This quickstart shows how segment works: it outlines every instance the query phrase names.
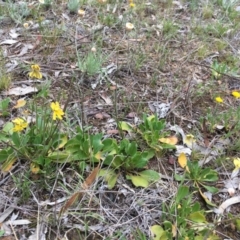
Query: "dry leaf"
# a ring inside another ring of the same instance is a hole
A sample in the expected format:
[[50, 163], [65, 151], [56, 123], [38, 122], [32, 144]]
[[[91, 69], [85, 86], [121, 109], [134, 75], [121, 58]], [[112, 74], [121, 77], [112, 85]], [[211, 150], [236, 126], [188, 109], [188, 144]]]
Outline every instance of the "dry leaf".
[[21, 100], [20, 98], [17, 102], [17, 104], [12, 108], [20, 108], [26, 105], [26, 101], [23, 97]]
[[169, 136], [171, 137], [164, 138], [160, 138], [159, 140], [160, 142], [172, 145], [176, 145], [178, 141], [178, 138], [175, 136]]
[[82, 186], [82, 188], [86, 190], [87, 189], [90, 187], [95, 180], [99, 170], [99, 164], [91, 173], [83, 183]]
[[113, 105], [112, 100], [111, 101], [110, 97], [106, 96], [106, 94], [102, 93], [104, 94], [100, 94], [101, 98], [107, 103], [105, 104], [112, 105]]
[[60, 212], [60, 215], [63, 213], [77, 201], [83, 194], [83, 192], [78, 192], [74, 194], [70, 197], [70, 198], [62, 208]]
[[11, 45], [18, 42], [17, 40], [9, 39], [5, 40], [0, 43], [0, 45], [8, 44], [6, 45]]
[[4, 93], [6, 95], [15, 95], [20, 96], [25, 95], [31, 93], [38, 92], [37, 88], [29, 86], [25, 87], [19, 87], [13, 88], [9, 90]]
[[187, 165], [187, 158], [185, 154], [186, 153], [180, 153], [179, 157], [178, 158], [178, 162], [181, 167], [181, 168], [185, 168]]
[[107, 134], [118, 134], [120, 132], [116, 129], [111, 129], [113, 130], [109, 130], [108, 129]]
[[103, 113], [97, 113], [96, 115], [95, 113], [95, 118], [103, 120], [102, 119], [104, 118], [102, 114]]

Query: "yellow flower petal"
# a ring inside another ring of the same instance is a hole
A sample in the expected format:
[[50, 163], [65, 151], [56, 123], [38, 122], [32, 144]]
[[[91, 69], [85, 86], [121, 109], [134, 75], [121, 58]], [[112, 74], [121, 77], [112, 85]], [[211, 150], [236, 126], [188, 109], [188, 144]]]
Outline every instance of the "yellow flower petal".
[[240, 98], [240, 92], [236, 91], [232, 91], [232, 95], [236, 98]]
[[31, 65], [32, 70], [35, 71], [40, 71], [40, 66], [36, 64], [35, 65]]
[[60, 106], [58, 102], [52, 102], [50, 106], [53, 112], [53, 120], [59, 119], [62, 120], [62, 115], [63, 117], [64, 113]]
[[240, 169], [240, 158], [236, 158], [233, 160], [234, 166], [235, 164], [235, 169]]
[[216, 96], [215, 101], [219, 103], [223, 103], [223, 99], [221, 97], [217, 97]]
[[20, 118], [17, 118], [11, 121], [15, 124], [13, 130], [15, 132], [19, 132], [25, 129], [26, 127], [27, 129], [28, 123], [26, 121]]

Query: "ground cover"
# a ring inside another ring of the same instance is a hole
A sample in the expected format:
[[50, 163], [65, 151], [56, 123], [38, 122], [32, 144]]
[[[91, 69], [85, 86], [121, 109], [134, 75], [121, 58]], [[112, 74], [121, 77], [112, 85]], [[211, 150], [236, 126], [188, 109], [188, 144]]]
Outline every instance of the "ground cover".
[[232, 0], [175, 1], [167, 0], [158, 1], [72, 0], [10, 1], [0, 1], [0, 170], [0, 239], [162, 239], [240, 239], [240, 175], [240, 135], [240, 75], [239, 71], [240, 59], [240, 2]]

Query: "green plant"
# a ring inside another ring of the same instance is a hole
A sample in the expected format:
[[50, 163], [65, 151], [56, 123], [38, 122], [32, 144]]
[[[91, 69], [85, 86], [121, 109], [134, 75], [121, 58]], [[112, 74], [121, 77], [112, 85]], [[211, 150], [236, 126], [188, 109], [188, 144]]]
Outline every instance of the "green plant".
[[12, 20], [19, 24], [21, 24], [23, 23], [23, 19], [29, 16], [30, 14], [30, 10], [26, 2], [21, 2], [17, 3], [13, 2], [10, 0], [8, 0], [6, 6], [7, 11]]
[[77, 12], [80, 6], [80, 4], [79, 0], [69, 0], [67, 6], [68, 6], [68, 10], [72, 13], [73, 13]]
[[165, 151], [163, 150], [171, 149], [175, 149], [175, 146], [170, 144], [164, 143], [159, 141], [160, 138], [164, 138], [170, 135], [169, 134], [165, 129], [166, 125], [164, 120], [159, 120], [157, 116], [155, 115], [148, 116], [148, 118], [144, 113], [143, 118], [143, 122], [137, 127], [136, 131], [146, 142], [149, 147], [153, 149], [157, 152], [163, 153]]
[[104, 61], [103, 56], [99, 53], [89, 52], [85, 57], [81, 57], [78, 53], [78, 60], [77, 64], [79, 69], [84, 73], [85, 73], [90, 76], [94, 75], [101, 72], [102, 65]]
[[166, 39], [169, 39], [176, 36], [178, 28], [178, 27], [175, 23], [169, 20], [164, 20], [163, 22], [163, 26], [162, 30], [163, 34]]
[[10, 87], [12, 78], [11, 79], [11, 74], [7, 72], [6, 67], [5, 69], [6, 62], [5, 58], [1, 49], [0, 50], [0, 91], [3, 90], [5, 90], [9, 88]]
[[65, 139], [65, 135], [59, 131], [59, 122], [54, 121], [58, 118], [61, 119], [63, 114], [64, 114], [61, 109], [57, 103], [53, 106], [54, 103], [51, 104], [53, 115], [52, 117], [51, 114], [50, 107], [37, 107], [34, 103], [30, 105], [30, 117], [31, 121], [29, 124], [24, 118], [16, 118], [11, 122], [7, 122], [4, 126], [1, 132], [1, 143], [6, 147], [0, 151], [0, 162], [4, 164], [2, 164], [2, 169], [7, 172], [17, 160], [28, 161], [31, 163], [31, 170], [36, 173], [40, 171], [40, 167], [43, 169], [49, 165], [53, 160], [51, 156], [56, 148], [57, 149], [60, 147], [60, 143]]
[[202, 188], [203, 188], [211, 193], [217, 193], [218, 189], [212, 186], [207, 185], [208, 183], [215, 182], [218, 180], [218, 173], [210, 168], [204, 168], [200, 167], [198, 161], [187, 161], [187, 166], [184, 175], [181, 175], [175, 174], [175, 179], [178, 181], [186, 181], [190, 180], [193, 182], [193, 186], [197, 188], [200, 194], [206, 202], [208, 204], [212, 206], [216, 205], [212, 204], [204, 194], [201, 189]]
[[218, 63], [215, 59], [215, 62], [214, 60], [211, 67], [212, 75], [215, 79], [219, 79], [222, 75], [223, 74], [227, 72], [228, 68], [226, 64], [224, 63]]
[[9, 111], [9, 104], [11, 99], [10, 98], [6, 98], [0, 101], [0, 116], [6, 117], [7, 116], [10, 114]]
[[26, 202], [29, 198], [31, 196], [30, 185], [31, 187], [31, 182], [28, 175], [30, 174], [25, 174], [22, 176], [16, 176], [12, 175], [14, 183], [15, 183], [16, 187], [20, 193], [21, 199], [20, 197], [20, 202]]
[[150, 229], [156, 234], [161, 234], [161, 239], [171, 239], [175, 238], [180, 240], [191, 239], [197, 239], [201, 240], [211, 236], [211, 239], [220, 239], [213, 233], [214, 225], [208, 223], [205, 212], [201, 209], [201, 205], [197, 202], [193, 202], [193, 194], [189, 191], [189, 187], [180, 184], [176, 195], [172, 202], [167, 204], [163, 204], [163, 211], [162, 222], [161, 226], [157, 225], [151, 227]]

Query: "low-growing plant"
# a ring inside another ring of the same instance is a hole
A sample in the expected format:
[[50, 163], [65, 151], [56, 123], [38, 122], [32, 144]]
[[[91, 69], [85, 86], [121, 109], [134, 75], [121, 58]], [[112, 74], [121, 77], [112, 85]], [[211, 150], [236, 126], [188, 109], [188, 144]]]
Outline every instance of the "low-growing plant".
[[80, 4], [79, 0], [69, 0], [67, 6], [68, 6], [68, 10], [72, 13], [75, 13], [79, 10]]
[[210, 168], [203, 168], [199, 165], [198, 161], [187, 161], [186, 169], [184, 173], [184, 175], [175, 174], [175, 179], [182, 182], [185, 181], [189, 181], [189, 180], [193, 182], [193, 187], [195, 187], [199, 192], [201, 196], [202, 196], [206, 203], [212, 206], [215, 206], [205, 195], [202, 191], [202, 187], [203, 188], [209, 192], [214, 194], [218, 192], [218, 189], [212, 186], [209, 186], [208, 183], [213, 183], [217, 181], [218, 179], [218, 173]]
[[104, 59], [101, 53], [99, 53], [89, 52], [85, 57], [81, 57], [78, 53], [78, 60], [77, 65], [80, 70], [84, 73], [90, 76], [94, 75], [98, 73], [100, 73], [102, 66], [104, 62]]
[[177, 192], [176, 196], [171, 203], [163, 203], [163, 213], [161, 225], [155, 225], [150, 228], [151, 232], [162, 236], [156, 239], [173, 239], [175, 238], [180, 240], [191, 239], [197, 239], [201, 240], [206, 238], [204, 237], [211, 237], [211, 239], [219, 239], [213, 232], [214, 228], [213, 224], [208, 223], [205, 211], [201, 210], [201, 206], [199, 202], [193, 201], [193, 193], [190, 192], [189, 187], [184, 185], [180, 185]]
[[4, 126], [1, 132], [1, 143], [6, 147], [0, 151], [0, 162], [2, 162], [2, 169], [7, 172], [17, 160], [28, 161], [31, 163], [31, 168], [32, 172], [36, 173], [50, 165], [53, 159], [49, 158], [54, 150], [60, 147], [65, 135], [59, 131], [59, 121], [55, 121], [58, 119], [61, 120], [64, 113], [58, 103], [51, 102], [51, 110], [50, 105], [38, 107], [34, 103], [30, 104], [30, 108], [27, 109], [24, 103], [18, 107], [26, 108], [25, 110], [29, 112], [28, 118], [24, 116], [16, 118], [11, 122], [7, 122]]
[[30, 8], [29, 10], [27, 2], [22, 1], [17, 3], [14, 2], [10, 0], [8, 0], [6, 4], [6, 8], [9, 15], [13, 21], [19, 24], [22, 24], [24, 19], [30, 15], [31, 13]]

